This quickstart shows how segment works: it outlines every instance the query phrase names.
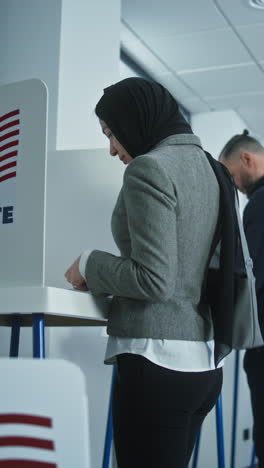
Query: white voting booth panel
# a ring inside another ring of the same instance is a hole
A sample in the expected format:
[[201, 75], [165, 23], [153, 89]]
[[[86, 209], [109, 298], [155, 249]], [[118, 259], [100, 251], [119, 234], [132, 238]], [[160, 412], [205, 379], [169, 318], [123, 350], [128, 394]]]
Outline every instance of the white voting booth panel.
[[[90, 325], [104, 325], [106, 321], [107, 300], [93, 298], [89, 293], [85, 293], [63, 289], [48, 287], [44, 284], [45, 246], [45, 225], [47, 120], [47, 89], [45, 84], [39, 80], [34, 79], [1, 86], [0, 89], [0, 246], [0, 325], [10, 325], [10, 315], [15, 313], [22, 314], [44, 313], [46, 317], [46, 324], [59, 326]], [[22, 320], [22, 325], [31, 325], [31, 318]]]
[[91, 468], [90, 454], [87, 401], [84, 376], [78, 367], [64, 360], [0, 359], [0, 373], [1, 377], [0, 396], [0, 466], [10, 467], [45, 468], [78, 468]]
[[45, 200], [46, 149], [47, 105], [47, 90], [45, 84], [38, 80], [29, 80], [7, 85], [0, 87], [0, 224], [1, 233], [0, 254], [1, 259], [0, 278], [1, 287], [5, 287], [28, 285], [28, 286], [43, 285], [44, 228]]

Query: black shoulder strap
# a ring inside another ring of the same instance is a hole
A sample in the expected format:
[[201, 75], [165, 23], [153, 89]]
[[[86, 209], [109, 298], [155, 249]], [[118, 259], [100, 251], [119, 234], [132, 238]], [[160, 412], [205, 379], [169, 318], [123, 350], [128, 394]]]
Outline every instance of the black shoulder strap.
[[[221, 213], [221, 201], [220, 203], [218, 217], [216, 226], [213, 239], [211, 245], [205, 271], [205, 273], [202, 286], [202, 292], [201, 296], [202, 300], [206, 300], [207, 278], [208, 280], [208, 271], [210, 263], [217, 246], [221, 239], [222, 220]], [[210, 153], [204, 151], [211, 166], [216, 176], [216, 172], [214, 164], [214, 160]]]
[[[232, 277], [234, 269], [235, 238], [236, 234], [234, 229], [236, 216], [234, 200], [235, 192], [235, 187], [231, 175], [225, 166], [213, 158], [209, 152], [205, 151], [205, 154], [210, 165], [217, 179], [220, 190], [220, 202], [218, 219], [212, 243], [210, 249], [206, 268], [206, 272], [202, 288], [202, 294], [204, 298], [206, 294], [207, 277], [209, 265], [216, 248], [221, 239], [220, 267], [224, 273], [223, 281], [225, 284], [225, 289], [230, 287], [232, 283]], [[233, 291], [229, 290], [229, 292], [233, 297]]]

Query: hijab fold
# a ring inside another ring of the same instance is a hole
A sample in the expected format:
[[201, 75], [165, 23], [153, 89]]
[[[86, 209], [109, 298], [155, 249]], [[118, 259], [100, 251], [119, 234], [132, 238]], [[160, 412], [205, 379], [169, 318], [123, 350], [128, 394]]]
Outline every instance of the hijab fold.
[[158, 83], [140, 78], [128, 78], [119, 82], [104, 89], [104, 93], [96, 106], [95, 112], [98, 117], [105, 122], [120, 143], [133, 158], [141, 154], [146, 153], [162, 140], [171, 135], [192, 133], [191, 128], [179, 110], [178, 104], [168, 90]]

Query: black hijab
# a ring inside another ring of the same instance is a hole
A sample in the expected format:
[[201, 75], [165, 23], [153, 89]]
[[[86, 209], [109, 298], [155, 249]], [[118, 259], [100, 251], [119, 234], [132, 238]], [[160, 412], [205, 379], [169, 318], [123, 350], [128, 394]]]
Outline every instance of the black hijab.
[[191, 128], [179, 110], [177, 103], [168, 90], [158, 83], [140, 78], [128, 78], [104, 89], [104, 94], [96, 105], [95, 111], [97, 116], [104, 121], [117, 139], [125, 149], [133, 158], [141, 154], [147, 153], [158, 143], [165, 138], [171, 135], [192, 133]]

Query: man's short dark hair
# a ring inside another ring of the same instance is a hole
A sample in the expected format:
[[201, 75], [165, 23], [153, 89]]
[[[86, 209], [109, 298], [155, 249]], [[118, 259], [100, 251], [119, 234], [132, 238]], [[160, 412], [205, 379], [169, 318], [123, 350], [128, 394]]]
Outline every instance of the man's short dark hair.
[[245, 151], [256, 153], [264, 153], [264, 148], [259, 141], [254, 138], [250, 136], [248, 130], [244, 130], [242, 134], [235, 135], [228, 141], [220, 153], [219, 159], [223, 158], [227, 160], [232, 158], [232, 157], [240, 152]]

